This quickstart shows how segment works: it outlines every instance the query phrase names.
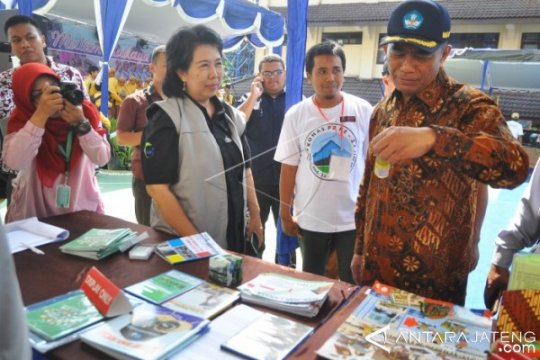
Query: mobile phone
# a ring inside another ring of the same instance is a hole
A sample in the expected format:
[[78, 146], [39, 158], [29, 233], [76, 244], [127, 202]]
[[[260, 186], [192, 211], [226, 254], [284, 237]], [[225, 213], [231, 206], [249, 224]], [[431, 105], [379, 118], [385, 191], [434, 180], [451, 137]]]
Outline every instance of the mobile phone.
[[265, 244], [263, 243], [260, 247], [258, 237], [255, 233], [253, 233], [250, 241], [253, 251], [257, 257], [261, 257], [265, 249]]

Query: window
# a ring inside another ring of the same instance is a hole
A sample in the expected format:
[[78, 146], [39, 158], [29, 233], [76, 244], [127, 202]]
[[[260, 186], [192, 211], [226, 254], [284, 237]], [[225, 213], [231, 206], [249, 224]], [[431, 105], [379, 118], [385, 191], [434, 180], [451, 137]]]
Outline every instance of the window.
[[[383, 64], [385, 60], [385, 54], [383, 48], [384, 47], [378, 47], [376, 64]], [[386, 33], [382, 33], [384, 34], [379, 34], [378, 44], [380, 44], [382, 40], [386, 35]]]
[[521, 49], [540, 49], [540, 33], [523, 33], [522, 36], [521, 45]]
[[333, 32], [329, 33], [322, 33], [322, 41], [334, 41], [341, 45], [353, 45], [362, 44], [362, 32]]
[[463, 48], [467, 47], [480, 48], [490, 48], [495, 49], [498, 47], [499, 39], [499, 33], [453, 33], [450, 37], [449, 41], [453, 48]]

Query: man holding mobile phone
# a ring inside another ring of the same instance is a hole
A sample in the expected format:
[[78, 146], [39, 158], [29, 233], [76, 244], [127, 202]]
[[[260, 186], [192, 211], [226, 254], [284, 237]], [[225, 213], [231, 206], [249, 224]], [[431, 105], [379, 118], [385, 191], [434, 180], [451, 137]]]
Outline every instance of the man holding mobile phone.
[[[260, 210], [263, 227], [267, 220], [271, 209], [276, 227], [279, 216], [279, 190], [280, 164], [273, 159], [281, 131], [285, 112], [285, 86], [286, 74], [284, 60], [278, 55], [272, 54], [264, 57], [259, 64], [259, 72], [252, 82], [250, 92], [242, 96], [238, 109], [244, 113], [248, 122], [246, 129], [247, 137], [252, 154], [252, 169]], [[293, 251], [289, 257], [290, 261], [288, 265], [295, 265], [295, 252]], [[262, 251], [259, 252], [258, 256], [262, 255]]]

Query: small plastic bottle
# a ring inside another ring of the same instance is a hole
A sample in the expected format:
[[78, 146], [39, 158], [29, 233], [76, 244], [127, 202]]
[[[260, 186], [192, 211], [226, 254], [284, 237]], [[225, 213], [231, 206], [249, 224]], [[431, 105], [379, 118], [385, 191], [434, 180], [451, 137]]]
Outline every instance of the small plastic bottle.
[[377, 156], [375, 160], [374, 172], [377, 177], [383, 179], [388, 177], [390, 171], [391, 165], [386, 161], [381, 158], [381, 157]]

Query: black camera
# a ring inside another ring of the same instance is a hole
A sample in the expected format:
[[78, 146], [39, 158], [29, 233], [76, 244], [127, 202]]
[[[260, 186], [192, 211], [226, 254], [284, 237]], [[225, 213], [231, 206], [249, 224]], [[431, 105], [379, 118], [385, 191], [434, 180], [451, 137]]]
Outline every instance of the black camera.
[[76, 106], [81, 105], [84, 99], [84, 93], [78, 89], [77, 83], [64, 81], [59, 84], [60, 89], [60, 93], [63, 97], [65, 99], [71, 103]]

